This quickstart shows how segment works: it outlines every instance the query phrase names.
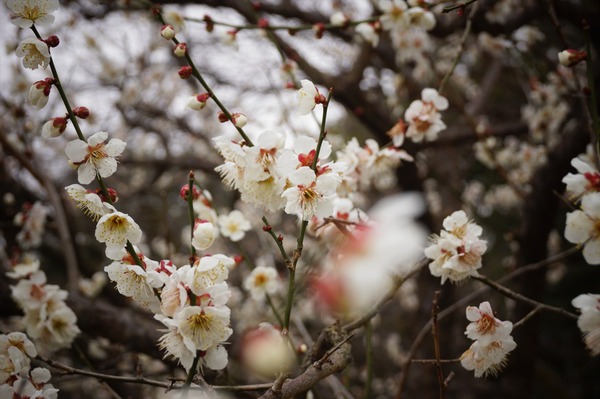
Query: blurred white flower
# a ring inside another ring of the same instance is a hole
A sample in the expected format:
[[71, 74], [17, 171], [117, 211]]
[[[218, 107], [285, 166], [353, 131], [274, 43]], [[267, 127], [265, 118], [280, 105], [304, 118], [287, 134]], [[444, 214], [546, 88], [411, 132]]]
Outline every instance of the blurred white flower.
[[257, 266], [245, 279], [243, 283], [244, 289], [249, 292], [252, 298], [256, 300], [264, 300], [266, 294], [271, 295], [278, 291], [279, 285], [278, 274], [275, 268], [263, 266]]
[[266, 377], [272, 377], [283, 371], [287, 370], [292, 366], [295, 359], [294, 353], [289, 344], [286, 338], [282, 336], [281, 332], [269, 323], [261, 323], [258, 328], [248, 331], [244, 336], [242, 340], [242, 350], [241, 354], [244, 365], [253, 371]]
[[251, 225], [249, 221], [244, 217], [243, 213], [238, 210], [233, 210], [228, 214], [219, 216], [219, 221], [218, 219], [221, 234], [226, 237], [235, 242], [239, 241], [244, 238], [246, 232], [251, 229]]
[[414, 100], [406, 111], [404, 117], [409, 125], [406, 133], [406, 137], [410, 138], [415, 142], [420, 142], [424, 140], [431, 141], [437, 139], [438, 133], [446, 128], [438, 111], [444, 110], [448, 108], [448, 100], [437, 92], [437, 90], [431, 88], [427, 88], [422, 91], [421, 100]]

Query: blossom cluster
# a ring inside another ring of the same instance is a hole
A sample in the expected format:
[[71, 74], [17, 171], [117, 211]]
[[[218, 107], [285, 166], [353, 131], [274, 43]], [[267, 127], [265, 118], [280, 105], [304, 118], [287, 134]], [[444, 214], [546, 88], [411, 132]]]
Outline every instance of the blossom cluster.
[[325, 162], [331, 153], [331, 146], [326, 140], [322, 141], [319, 154], [317, 155], [317, 140], [307, 136], [301, 136], [297, 138], [293, 149], [284, 148], [285, 136], [279, 133], [268, 131], [259, 136], [254, 146], [250, 147], [243, 142], [230, 141], [222, 137], [215, 138], [216, 147], [226, 162], [216, 168], [227, 186], [240, 191], [242, 200], [270, 212], [285, 209], [286, 213], [299, 216], [303, 220], [309, 220], [314, 215], [325, 217], [331, 215], [337, 188], [341, 182], [345, 165], [339, 162]]
[[565, 238], [572, 243], [583, 245], [583, 255], [586, 262], [593, 265], [600, 264], [600, 174], [596, 168], [591, 164], [591, 160], [585, 155], [581, 155], [572, 160], [571, 165], [576, 168], [577, 173], [570, 173], [565, 176], [562, 181], [566, 184], [566, 191], [570, 198], [577, 201], [580, 209], [574, 211], [567, 214], [565, 233]]
[[444, 219], [443, 228], [439, 236], [432, 236], [432, 244], [426, 248], [424, 252], [426, 257], [433, 260], [429, 265], [430, 272], [436, 277], [441, 277], [442, 284], [448, 279], [454, 282], [458, 282], [476, 274], [478, 269], [482, 266], [482, 256], [487, 249], [486, 241], [481, 239], [482, 228], [469, 220], [464, 211], [457, 211]]
[[52, 375], [48, 369], [41, 367], [31, 369], [31, 359], [37, 357], [37, 351], [35, 346], [28, 338], [25, 334], [18, 332], [13, 332], [0, 335], [0, 398], [29, 398], [52, 399], [57, 398], [58, 389], [49, 383]]
[[7, 273], [8, 277], [19, 280], [15, 285], [11, 286], [11, 297], [24, 312], [24, 321], [28, 336], [35, 340], [40, 348], [47, 353], [51, 353], [59, 349], [70, 347], [74, 339], [80, 332], [77, 326], [77, 318], [75, 314], [66, 304], [67, 292], [52, 284], [47, 284], [47, 279], [45, 273], [39, 269], [40, 261], [32, 255], [24, 256], [22, 262], [14, 265], [13, 271]]
[[581, 314], [578, 319], [578, 326], [584, 336], [584, 341], [587, 347], [591, 352], [595, 356], [600, 354], [600, 295], [594, 294], [581, 294], [572, 300], [572, 305], [580, 310]]
[[495, 375], [505, 366], [507, 354], [517, 347], [511, 335], [513, 324], [509, 321], [501, 321], [494, 316], [490, 303], [486, 301], [481, 303], [478, 308], [473, 306], [466, 307], [466, 317], [471, 322], [466, 329], [465, 334], [470, 339], [475, 341], [468, 350], [461, 355], [461, 363], [464, 368], [468, 370], [474, 370], [474, 375], [478, 378], [482, 376]]
[[38, 247], [42, 241], [42, 236], [45, 231], [46, 218], [50, 210], [40, 202], [35, 202], [33, 205], [28, 203], [23, 205], [23, 210], [15, 215], [13, 219], [13, 223], [21, 228], [16, 237], [19, 246], [24, 249], [29, 249]]

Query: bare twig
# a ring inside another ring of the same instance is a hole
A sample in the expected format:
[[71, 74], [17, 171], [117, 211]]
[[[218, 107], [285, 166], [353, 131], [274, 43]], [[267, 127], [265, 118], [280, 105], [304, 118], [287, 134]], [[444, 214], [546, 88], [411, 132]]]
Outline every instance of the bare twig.
[[444, 384], [444, 377], [441, 363], [440, 361], [441, 357], [439, 339], [438, 317], [439, 307], [438, 301], [442, 290], [436, 290], [434, 296], [432, 304], [432, 315], [431, 332], [433, 337], [435, 358], [436, 374], [438, 379], [439, 391], [439, 395], [440, 399], [443, 399], [445, 395], [444, 392], [445, 391]]

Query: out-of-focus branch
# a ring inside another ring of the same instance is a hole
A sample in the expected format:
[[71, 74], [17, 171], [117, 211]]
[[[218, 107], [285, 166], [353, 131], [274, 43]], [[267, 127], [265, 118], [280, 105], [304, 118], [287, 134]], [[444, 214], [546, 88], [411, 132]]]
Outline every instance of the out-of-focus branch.
[[63, 254], [65, 258], [65, 263], [67, 271], [68, 285], [69, 292], [75, 292], [78, 288], [78, 282], [80, 277], [76, 254], [61, 197], [53, 183], [43, 172], [34, 166], [26, 156], [16, 149], [13, 146], [6, 137], [4, 132], [0, 132], [0, 143], [6, 152], [14, 156], [21, 165], [45, 188], [50, 202], [54, 210], [54, 215]]

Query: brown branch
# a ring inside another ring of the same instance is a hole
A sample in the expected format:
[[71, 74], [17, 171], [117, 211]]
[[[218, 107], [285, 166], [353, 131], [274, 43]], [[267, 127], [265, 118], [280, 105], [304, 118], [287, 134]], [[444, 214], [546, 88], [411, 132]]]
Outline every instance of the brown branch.
[[434, 296], [432, 304], [432, 315], [431, 332], [433, 337], [435, 358], [436, 373], [438, 381], [439, 389], [439, 395], [440, 399], [444, 399], [445, 396], [444, 391], [444, 377], [441, 363], [440, 359], [441, 359], [439, 336], [438, 319], [439, 307], [438, 300], [442, 290], [436, 290]]

